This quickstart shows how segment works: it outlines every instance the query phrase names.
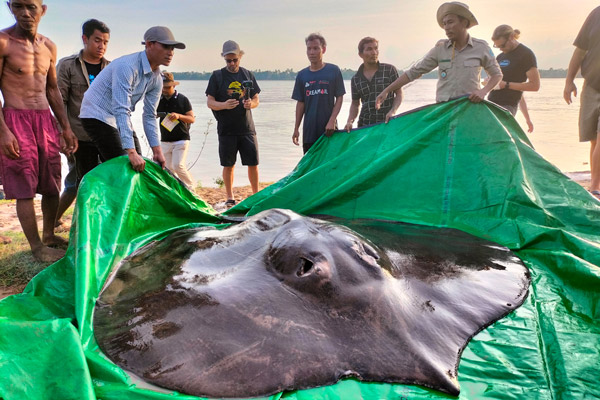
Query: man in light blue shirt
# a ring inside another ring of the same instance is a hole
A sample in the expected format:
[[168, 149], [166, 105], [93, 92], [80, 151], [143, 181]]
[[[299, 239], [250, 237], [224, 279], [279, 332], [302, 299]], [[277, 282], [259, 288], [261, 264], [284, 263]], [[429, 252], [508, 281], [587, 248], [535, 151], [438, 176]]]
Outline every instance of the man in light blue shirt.
[[80, 110], [80, 117], [83, 127], [97, 147], [104, 161], [127, 154], [134, 170], [141, 172], [145, 167], [145, 162], [141, 155], [141, 148], [131, 122], [131, 114], [142, 97], [144, 98], [143, 115], [143, 128], [153, 153], [153, 160], [164, 167], [165, 159], [160, 146], [158, 123], [155, 114], [162, 90], [161, 65], [169, 66], [176, 48], [185, 50], [185, 44], [175, 40], [168, 27], [156, 26], [147, 30], [144, 36], [145, 51], [120, 57], [104, 68], [85, 93]]

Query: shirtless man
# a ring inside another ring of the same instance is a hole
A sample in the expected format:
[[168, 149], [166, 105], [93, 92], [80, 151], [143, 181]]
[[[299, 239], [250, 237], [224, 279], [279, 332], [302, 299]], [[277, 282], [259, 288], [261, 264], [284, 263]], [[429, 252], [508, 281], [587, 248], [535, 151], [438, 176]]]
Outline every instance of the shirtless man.
[[[43, 35], [37, 33], [38, 25], [47, 8], [40, 0], [9, 0], [8, 6], [16, 21], [15, 25], [0, 31], [0, 88], [5, 102], [0, 117], [0, 170], [7, 199], [16, 199], [17, 215], [35, 258], [43, 262], [54, 262], [65, 254], [64, 250], [50, 247], [67, 244], [65, 240], [55, 235], [54, 226], [60, 191], [61, 170], [59, 148], [68, 155], [77, 150], [77, 140], [73, 134], [66, 116], [57, 82], [55, 65], [57, 52], [55, 44]], [[42, 194], [43, 232], [41, 239], [38, 230], [33, 199], [36, 193]], [[55, 121], [49, 108], [51, 108], [62, 128], [62, 135], [58, 132]]]

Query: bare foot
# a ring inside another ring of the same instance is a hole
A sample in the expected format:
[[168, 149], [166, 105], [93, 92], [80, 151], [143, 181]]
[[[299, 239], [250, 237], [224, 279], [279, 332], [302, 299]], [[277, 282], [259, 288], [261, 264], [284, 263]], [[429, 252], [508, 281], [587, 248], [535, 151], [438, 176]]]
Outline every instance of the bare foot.
[[44, 237], [42, 240], [43, 244], [49, 247], [57, 247], [64, 248], [68, 247], [68, 240], [56, 235], [54, 235], [50, 237]]
[[46, 246], [41, 247], [32, 251], [34, 258], [41, 262], [50, 262], [52, 263], [57, 261], [65, 255], [65, 250], [58, 249], [54, 249]]
[[6, 236], [0, 235], [0, 244], [7, 244], [12, 243], [12, 239], [11, 238]]
[[60, 233], [65, 232], [69, 232], [71, 227], [71, 225], [69, 222], [61, 220], [60, 220], [56, 222], [55, 227], [55, 232], [59, 232]]

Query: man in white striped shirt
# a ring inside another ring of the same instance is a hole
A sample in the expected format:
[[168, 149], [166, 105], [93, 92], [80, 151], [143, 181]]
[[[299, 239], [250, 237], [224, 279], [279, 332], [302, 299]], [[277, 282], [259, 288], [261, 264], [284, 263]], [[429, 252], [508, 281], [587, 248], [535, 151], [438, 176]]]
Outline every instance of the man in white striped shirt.
[[147, 30], [144, 36], [145, 51], [120, 57], [103, 69], [85, 93], [80, 110], [80, 117], [83, 127], [97, 147], [103, 161], [127, 154], [134, 170], [141, 172], [145, 167], [145, 162], [141, 155], [141, 148], [131, 121], [131, 112], [135, 110], [135, 106], [144, 96], [143, 117], [144, 131], [153, 152], [153, 160], [165, 168], [165, 159], [160, 146], [158, 123], [155, 114], [162, 90], [161, 65], [168, 66], [173, 58], [175, 48], [185, 49], [185, 44], [175, 40], [168, 27], [156, 26]]

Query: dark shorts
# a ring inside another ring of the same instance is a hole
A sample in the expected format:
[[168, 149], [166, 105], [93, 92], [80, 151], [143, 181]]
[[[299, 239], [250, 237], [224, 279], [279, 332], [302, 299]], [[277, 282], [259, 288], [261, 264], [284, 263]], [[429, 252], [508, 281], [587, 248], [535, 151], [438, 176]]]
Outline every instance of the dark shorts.
[[4, 190], [7, 199], [27, 199], [34, 198], [36, 193], [53, 196], [60, 194], [61, 179], [60, 138], [55, 119], [49, 110], [27, 110], [3, 109], [4, 118], [7, 126], [15, 136], [19, 145], [20, 157], [14, 161], [0, 153], [0, 168]]
[[237, 136], [219, 135], [219, 154], [221, 166], [226, 167], [230, 167], [235, 165], [237, 152], [239, 151], [243, 166], [255, 166], [259, 164], [258, 149], [258, 143], [256, 135], [243, 135]]
[[516, 105], [512, 104], [503, 104], [499, 102], [498, 102], [494, 104], [496, 104], [501, 107], [505, 108], [508, 111], [515, 117], [518, 110], [518, 102]]
[[[123, 149], [119, 131], [115, 128], [99, 120], [92, 118], [81, 118], [82, 125], [85, 130], [98, 150], [102, 161], [106, 161], [127, 154], [127, 152]], [[138, 154], [141, 154], [141, 149], [139, 141], [134, 131], [133, 136], [135, 148]]]
[[509, 111], [513, 116], [517, 116], [516, 115], [518, 109], [518, 105], [502, 105], [502, 107], [503, 107]]

